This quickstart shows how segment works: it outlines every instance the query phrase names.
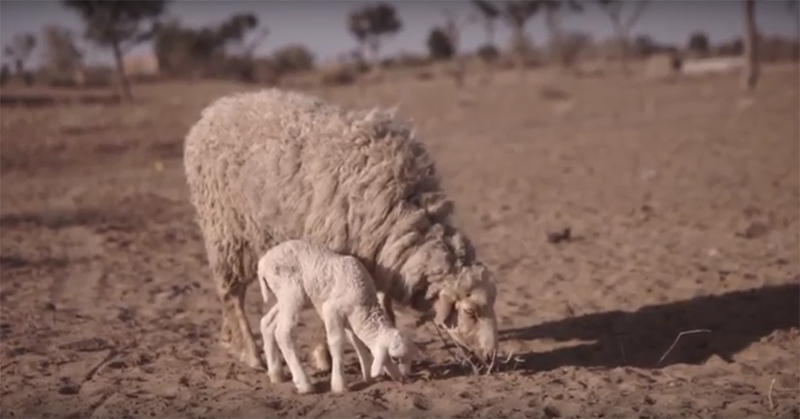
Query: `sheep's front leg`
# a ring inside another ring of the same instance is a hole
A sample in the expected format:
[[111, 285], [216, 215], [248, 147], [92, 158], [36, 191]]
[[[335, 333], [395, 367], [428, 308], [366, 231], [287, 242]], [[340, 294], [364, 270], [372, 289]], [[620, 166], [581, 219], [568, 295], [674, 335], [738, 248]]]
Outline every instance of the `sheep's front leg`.
[[348, 327], [346, 330], [347, 337], [353, 346], [357, 354], [362, 373], [362, 378], [366, 381], [370, 380], [371, 377], [370, 372], [370, 365], [372, 362], [372, 356], [367, 346], [356, 336], [352, 330]]
[[[298, 320], [298, 313], [292, 310], [281, 310], [277, 319], [277, 324], [275, 328], [275, 338], [281, 352], [292, 375], [292, 379], [299, 394], [307, 394], [312, 392], [313, 388], [308, 377], [303, 368], [297, 354], [292, 334], [294, 328]], [[291, 300], [286, 302], [291, 305]]]
[[279, 349], [275, 340], [276, 318], [279, 312], [279, 307], [276, 303], [261, 320], [260, 326], [263, 340], [264, 353], [267, 365], [268, 373], [271, 383], [275, 384], [285, 381], [281, 369], [279, 354]]
[[325, 324], [327, 339], [332, 361], [331, 372], [331, 391], [335, 393], [341, 393], [347, 390], [344, 374], [342, 368], [344, 352], [344, 337], [345, 333], [344, 322], [337, 309], [333, 306], [326, 304], [322, 306], [323, 312], [323, 320]]
[[391, 326], [394, 327], [396, 326], [396, 318], [393, 309], [392, 301], [390, 297], [386, 293], [382, 292], [378, 292], [377, 294], [379, 302], [382, 308], [386, 314]]
[[240, 278], [224, 273], [227, 267], [217, 266], [214, 274], [218, 289], [218, 293], [223, 305], [222, 338], [223, 346], [243, 363], [255, 369], [263, 369], [263, 365], [259, 356], [256, 344], [249, 326], [244, 310], [244, 303], [248, 284]]

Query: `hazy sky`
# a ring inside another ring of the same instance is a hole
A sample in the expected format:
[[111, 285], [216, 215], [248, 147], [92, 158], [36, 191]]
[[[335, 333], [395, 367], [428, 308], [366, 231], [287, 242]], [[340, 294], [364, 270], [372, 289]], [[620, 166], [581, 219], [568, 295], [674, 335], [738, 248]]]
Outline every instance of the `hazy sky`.
[[[190, 26], [219, 22], [234, 12], [251, 12], [259, 17], [261, 24], [269, 27], [269, 36], [257, 51], [258, 54], [267, 54], [277, 47], [290, 43], [301, 43], [312, 49], [322, 61], [354, 47], [354, 41], [345, 28], [346, 15], [363, 2], [336, 0], [172, 0], [168, 12]], [[742, 25], [741, 0], [654, 0], [633, 30], [634, 34], [647, 33], [658, 41], [684, 44], [692, 31], [702, 29], [708, 34], [712, 43], [740, 36]], [[472, 11], [472, 6], [466, 1], [433, 1], [404, 0], [388, 2], [395, 5], [403, 22], [403, 31], [384, 43], [383, 52], [389, 54], [400, 51], [425, 52], [425, 42], [429, 29], [443, 21], [442, 13], [446, 8], [462, 16]], [[15, 33], [26, 31], [38, 33], [45, 24], [55, 23], [73, 28], [81, 33], [81, 23], [77, 15], [63, 7], [57, 0], [1, 0], [0, 5], [0, 43], [7, 44]], [[759, 29], [766, 34], [796, 35], [796, 16], [788, 11], [786, 0], [761, 0], [756, 2]], [[590, 4], [582, 14], [567, 16], [564, 21], [567, 28], [585, 31], [600, 39], [611, 34], [610, 21], [596, 6]], [[482, 26], [475, 24], [463, 31], [461, 36], [464, 49], [473, 49], [482, 44], [485, 36]], [[538, 16], [528, 24], [528, 35], [538, 46], [547, 41], [547, 35], [542, 17]], [[109, 62], [111, 53], [85, 44], [89, 62]], [[496, 39], [505, 44], [509, 31], [499, 24]], [[135, 51], [151, 50], [149, 45], [144, 45]], [[38, 62], [38, 50], [34, 59]]]

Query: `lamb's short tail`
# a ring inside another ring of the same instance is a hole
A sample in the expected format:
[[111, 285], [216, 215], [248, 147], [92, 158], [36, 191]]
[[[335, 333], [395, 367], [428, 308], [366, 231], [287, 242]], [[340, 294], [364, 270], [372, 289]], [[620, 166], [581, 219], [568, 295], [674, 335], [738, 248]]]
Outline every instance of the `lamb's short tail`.
[[269, 300], [273, 294], [268, 285], [266, 277], [266, 272], [262, 267], [260, 263], [258, 267], [257, 277], [258, 283], [260, 288], [263, 301], [265, 305], [269, 305]]

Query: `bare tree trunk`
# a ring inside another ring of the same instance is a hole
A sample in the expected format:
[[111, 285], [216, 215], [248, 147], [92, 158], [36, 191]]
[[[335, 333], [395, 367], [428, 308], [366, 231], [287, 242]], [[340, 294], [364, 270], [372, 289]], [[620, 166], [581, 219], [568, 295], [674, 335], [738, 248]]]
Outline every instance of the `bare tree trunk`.
[[121, 48], [118, 42], [113, 42], [112, 47], [115, 62], [118, 81], [118, 86], [122, 100], [130, 103], [133, 99], [130, 83], [124, 68], [123, 56]]
[[550, 41], [550, 58], [556, 60], [561, 66], [565, 68], [568, 66], [563, 57], [563, 32], [560, 23], [558, 12], [553, 8], [547, 8], [545, 11], [545, 22], [549, 33]]
[[[495, 26], [493, 20], [487, 18], [485, 22], [486, 40], [486, 46], [491, 47], [496, 50], [495, 43]], [[486, 52], [482, 58], [485, 70], [484, 79], [484, 83], [490, 83], [493, 73], [494, 63], [495, 58], [491, 58], [488, 54], [488, 51], [484, 51]]]
[[755, 0], [743, 0], [744, 29], [744, 70], [742, 73], [741, 86], [743, 90], [752, 91], [755, 87], [758, 81], [760, 73], [758, 54], [758, 32], [755, 19]]
[[520, 78], [524, 78], [528, 46], [525, 37], [525, 32], [523, 27], [514, 28], [513, 39], [514, 54], [516, 59]]
[[380, 59], [380, 44], [379, 40], [374, 36], [369, 42], [369, 47], [371, 51], [373, 64], [373, 71], [378, 72], [382, 72], [382, 67]]

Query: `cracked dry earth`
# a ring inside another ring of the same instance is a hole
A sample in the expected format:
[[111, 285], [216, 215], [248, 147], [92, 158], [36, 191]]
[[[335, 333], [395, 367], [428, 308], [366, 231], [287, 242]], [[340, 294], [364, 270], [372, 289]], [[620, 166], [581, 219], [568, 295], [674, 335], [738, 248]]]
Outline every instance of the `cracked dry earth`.
[[[636, 77], [575, 78], [535, 69], [522, 82], [515, 73], [499, 73], [491, 85], [471, 84], [460, 92], [447, 80], [400, 80], [379, 85], [331, 88], [314, 92], [345, 106], [400, 105], [401, 114], [414, 118], [457, 206], [456, 222], [474, 241], [479, 255], [497, 273], [501, 350], [515, 353], [520, 362], [489, 377], [466, 374], [451, 365], [448, 352], [428, 325], [415, 331], [429, 359], [415, 368], [419, 375], [404, 385], [386, 381], [364, 386], [352, 350], [347, 352], [347, 370], [352, 388], [348, 394], [295, 395], [291, 382], [270, 386], [266, 374], [234, 364], [217, 342], [221, 312], [211, 283], [199, 230], [195, 226], [182, 170], [182, 138], [203, 107], [218, 95], [254, 87], [222, 83], [145, 85], [135, 87], [141, 101], [133, 105], [77, 104], [72, 106], [6, 107], [2, 110], [2, 187], [0, 319], [0, 405], [3, 417], [550, 417], [798, 417], [798, 303], [800, 299], [798, 259], [798, 67], [770, 66], [753, 97], [740, 97], [735, 75], [662, 82]], [[298, 341], [306, 358], [319, 331], [316, 316], [308, 312]], [[262, 310], [257, 290], [250, 289], [247, 308], [254, 328]], [[709, 330], [682, 336], [667, 354], [680, 331]], [[400, 314], [400, 324], [410, 328], [413, 320]], [[323, 387], [329, 376], [316, 374]], [[569, 228], [569, 238], [555, 233]]]

